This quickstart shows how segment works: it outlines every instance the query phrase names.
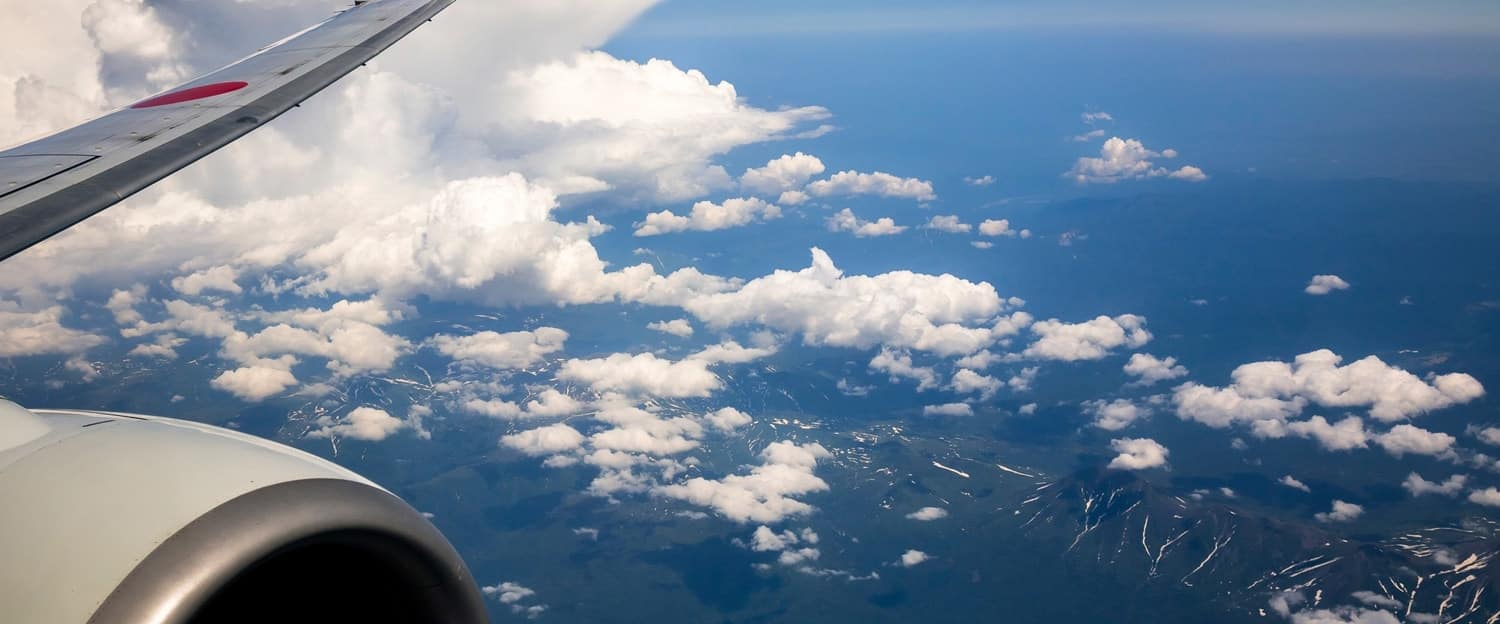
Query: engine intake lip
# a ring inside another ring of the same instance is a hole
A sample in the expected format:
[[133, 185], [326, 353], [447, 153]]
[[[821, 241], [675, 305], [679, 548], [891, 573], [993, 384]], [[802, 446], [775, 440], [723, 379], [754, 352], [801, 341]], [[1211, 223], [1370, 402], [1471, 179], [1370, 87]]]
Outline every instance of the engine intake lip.
[[[308, 479], [275, 484], [244, 494], [217, 507], [192, 522], [159, 545], [130, 572], [88, 620], [92, 624], [195, 624], [208, 621], [240, 620], [242, 615], [234, 605], [225, 605], [226, 596], [259, 595], [269, 602], [288, 597], [274, 588], [246, 588], [285, 571], [305, 571], [297, 557], [317, 557], [332, 570], [364, 575], [376, 584], [353, 596], [333, 573], [328, 600], [398, 602], [406, 620], [438, 623], [476, 624], [488, 621], [484, 603], [470, 572], [449, 542], [420, 514], [394, 495], [366, 484], [338, 479]], [[293, 573], [287, 582], [307, 582]], [[359, 602], [342, 603], [357, 610]], [[307, 591], [306, 586], [281, 588]], [[286, 613], [299, 613], [289, 606]]]

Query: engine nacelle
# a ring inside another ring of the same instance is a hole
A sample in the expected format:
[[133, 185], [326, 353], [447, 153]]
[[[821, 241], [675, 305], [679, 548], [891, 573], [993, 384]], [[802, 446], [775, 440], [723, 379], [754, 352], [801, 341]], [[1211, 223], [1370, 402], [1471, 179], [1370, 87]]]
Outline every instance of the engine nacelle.
[[462, 558], [428, 520], [397, 497], [360, 476], [310, 454], [230, 430], [167, 418], [82, 411], [30, 411], [0, 400], [0, 608], [5, 622], [16, 624], [182, 624], [202, 622], [352, 621], [477, 623], [488, 621], [482, 598]]

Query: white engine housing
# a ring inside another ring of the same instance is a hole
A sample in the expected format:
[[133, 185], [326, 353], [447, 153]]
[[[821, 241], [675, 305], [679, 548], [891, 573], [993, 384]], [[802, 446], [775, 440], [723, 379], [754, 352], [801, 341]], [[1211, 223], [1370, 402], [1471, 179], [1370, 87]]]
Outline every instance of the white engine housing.
[[464, 563], [444, 537], [420, 514], [381, 487], [323, 459], [255, 437], [207, 425], [156, 417], [81, 411], [30, 411], [0, 400], [0, 600], [7, 622], [49, 624], [86, 623], [179, 624], [208, 621], [405, 621], [471, 623], [487, 621], [482, 599]]

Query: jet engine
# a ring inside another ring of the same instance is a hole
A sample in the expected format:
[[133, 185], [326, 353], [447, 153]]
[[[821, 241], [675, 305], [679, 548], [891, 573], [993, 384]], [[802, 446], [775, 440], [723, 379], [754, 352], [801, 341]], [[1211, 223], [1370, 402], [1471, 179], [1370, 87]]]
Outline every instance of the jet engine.
[[175, 624], [227, 622], [403, 622], [470, 624], [488, 621], [484, 605], [470, 572], [452, 546], [424, 516], [382, 487], [316, 456], [231, 430], [161, 417], [85, 411], [28, 410], [0, 399], [0, 619], [12, 624]]

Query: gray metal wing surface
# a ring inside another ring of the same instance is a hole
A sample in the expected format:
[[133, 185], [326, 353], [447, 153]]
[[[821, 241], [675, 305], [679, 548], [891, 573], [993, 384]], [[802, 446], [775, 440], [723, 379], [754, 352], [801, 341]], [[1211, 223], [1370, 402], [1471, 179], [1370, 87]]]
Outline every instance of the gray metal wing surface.
[[449, 6], [455, 0], [370, 0], [358, 3], [315, 26], [265, 48], [233, 64], [152, 97], [67, 130], [0, 152], [0, 261], [11, 256], [86, 219], [256, 129], [304, 101], [368, 61]]

